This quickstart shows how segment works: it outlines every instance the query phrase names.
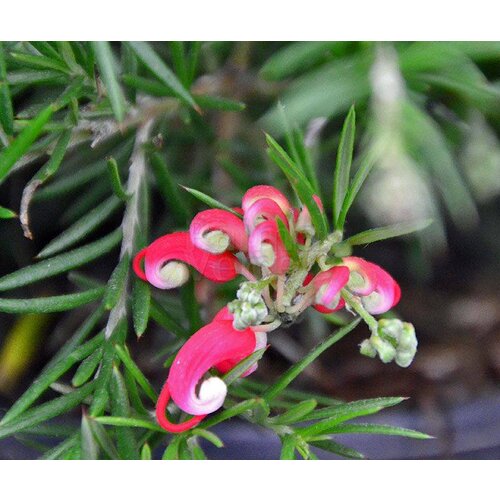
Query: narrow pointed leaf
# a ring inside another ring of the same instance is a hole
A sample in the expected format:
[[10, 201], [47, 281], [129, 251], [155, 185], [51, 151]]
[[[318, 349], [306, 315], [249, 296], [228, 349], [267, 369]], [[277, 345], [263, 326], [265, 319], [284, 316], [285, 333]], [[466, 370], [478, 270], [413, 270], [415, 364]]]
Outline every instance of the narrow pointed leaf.
[[309, 415], [313, 411], [317, 405], [317, 401], [313, 399], [303, 401], [293, 406], [286, 412], [270, 419], [270, 423], [271, 422], [276, 425], [285, 425], [289, 424], [294, 423], [303, 419]]
[[409, 429], [387, 425], [371, 424], [343, 424], [331, 428], [328, 432], [338, 434], [342, 433], [361, 434], [370, 434], [387, 435], [400, 436], [418, 439], [433, 439], [433, 436]]
[[58, 253], [79, 242], [105, 223], [116, 211], [122, 204], [121, 200], [111, 197], [93, 209], [45, 246], [37, 256], [39, 259], [44, 259]]
[[432, 223], [432, 219], [426, 219], [424, 220], [396, 224], [389, 226], [371, 229], [357, 234], [348, 238], [345, 242], [351, 245], [363, 245], [382, 240], [401, 236], [413, 233], [424, 229]]
[[249, 356], [244, 359], [222, 377], [222, 379], [228, 386], [231, 384], [250, 368], [252, 365], [261, 359], [267, 349], [268, 348], [263, 348], [265, 349], [260, 349], [254, 352]]
[[7, 208], [3, 207], [0, 206], [0, 219], [7, 219], [16, 218], [17, 216], [17, 214], [13, 211]]
[[101, 416], [94, 419], [104, 425], [109, 425], [121, 427], [127, 427], [142, 428], [152, 430], [159, 432], [164, 432], [162, 428], [151, 420], [140, 419], [138, 418], [134, 418], [106, 416]]
[[365, 459], [364, 455], [356, 450], [353, 449], [331, 440], [325, 439], [326, 440], [314, 441], [310, 442], [310, 445], [335, 454], [341, 456], [352, 459]]
[[148, 323], [150, 310], [151, 296], [151, 289], [148, 283], [138, 279], [134, 281], [132, 295], [132, 313], [134, 329], [137, 337], [141, 337], [146, 330]]
[[339, 218], [343, 203], [349, 186], [355, 135], [355, 113], [354, 106], [352, 106], [344, 123], [337, 153], [337, 157], [334, 175], [333, 198], [333, 207], [334, 225], [336, 229], [343, 229], [339, 224]]
[[23, 313], [43, 313], [60, 312], [74, 309], [95, 301], [102, 297], [104, 293], [104, 287], [99, 287], [84, 292], [55, 296], [32, 299], [0, 299], [0, 312], [12, 313], [16, 314]]
[[296, 242], [293, 239], [288, 229], [280, 218], [277, 217], [276, 220], [279, 234], [282, 241], [289, 256], [295, 263], [299, 263], [300, 259]]
[[116, 460], [120, 460], [119, 454], [114, 445], [111, 439], [106, 431], [103, 426], [92, 418], [87, 418], [87, 421], [93, 436], [100, 447], [109, 458]]
[[130, 266], [130, 254], [125, 254], [112, 273], [110, 278], [107, 284], [105, 297], [104, 298], [104, 305], [107, 310], [110, 310], [116, 306], [120, 297], [123, 293]]
[[92, 44], [98, 67], [104, 84], [115, 116], [118, 122], [122, 122], [126, 113], [126, 103], [125, 98], [117, 77], [116, 66], [111, 48], [109, 42], [103, 41], [94, 41]]
[[203, 193], [195, 189], [186, 187], [187, 186], [180, 186], [185, 190], [204, 203], [212, 208], [216, 208], [225, 210], [230, 212], [240, 218], [243, 216], [226, 205]]
[[93, 243], [84, 246], [61, 255], [47, 259], [41, 262], [34, 264], [13, 272], [0, 278], [0, 290], [3, 291], [18, 288], [37, 281], [60, 274], [92, 261], [109, 252], [121, 242], [121, 229], [118, 229], [107, 236]]
[[217, 435], [212, 432], [205, 430], [206, 429], [195, 428], [190, 432], [194, 435], [199, 436], [205, 439], [210, 442], [215, 446], [218, 448], [222, 448], [224, 445], [222, 441]]
[[102, 351], [103, 350], [99, 349], [95, 351], [81, 363], [74, 375], [72, 379], [72, 385], [75, 387], [79, 387], [88, 381], [93, 374], [97, 368], [102, 357]]
[[84, 460], [97, 460], [99, 453], [99, 447], [90, 428], [89, 421], [88, 417], [84, 414], [81, 421], [81, 458]]
[[193, 108], [198, 109], [198, 107], [187, 89], [182, 84], [170, 69], [147, 42], [127, 42], [140, 61], [163, 83], [173, 91], [176, 95]]
[[115, 349], [120, 359], [132, 375], [139, 385], [150, 399], [154, 403], [156, 403], [158, 396], [156, 392], [134, 361], [132, 359], [126, 348], [117, 344], [115, 347]]
[[49, 105], [41, 110], [36, 117], [31, 120], [30, 122], [7, 148], [0, 152], [0, 184], [7, 175], [18, 160], [28, 151], [30, 147], [40, 135], [44, 126], [51, 118], [55, 110], [54, 105]]
[[127, 193], [121, 181], [120, 175], [117, 162], [113, 157], [110, 157], [107, 162], [108, 172], [109, 177], [112, 188], [114, 193], [119, 199], [123, 201], [127, 201], [130, 197]]
[[141, 451], [141, 457], [140, 455], [141, 460], [151, 460], [152, 458], [152, 454], [151, 449], [148, 443], [145, 443], [142, 448]]
[[91, 394], [97, 384], [93, 381], [82, 387], [25, 412], [25, 413], [9, 423], [0, 424], [0, 439], [21, 432], [38, 424], [43, 423], [76, 407]]
[[7, 135], [12, 135], [14, 131], [13, 125], [14, 121], [12, 102], [7, 75], [4, 52], [3, 43], [0, 41], [0, 124]]

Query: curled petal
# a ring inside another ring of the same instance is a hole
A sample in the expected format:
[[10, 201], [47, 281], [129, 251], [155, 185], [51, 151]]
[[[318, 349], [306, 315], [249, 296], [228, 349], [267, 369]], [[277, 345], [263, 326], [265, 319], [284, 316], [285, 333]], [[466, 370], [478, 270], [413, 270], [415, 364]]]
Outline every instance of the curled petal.
[[268, 198], [262, 198], [256, 201], [245, 210], [244, 217], [244, 224], [247, 231], [251, 233], [256, 226], [262, 222], [268, 220], [275, 220], [278, 216], [285, 224], [288, 228], [288, 221], [286, 216], [278, 204], [274, 201]]
[[[308, 208], [305, 205], [301, 210], [297, 218], [296, 223], [296, 228], [297, 232], [301, 233], [305, 233], [314, 234], [314, 229]], [[324, 210], [322, 201], [317, 195], [313, 195], [313, 198], [316, 203], [322, 213]]]
[[240, 218], [225, 210], [219, 209], [209, 209], [200, 212], [194, 217], [191, 223], [189, 232], [192, 241], [195, 246], [201, 249], [214, 254], [220, 254], [224, 252], [231, 246], [246, 253], [247, 247], [247, 236], [243, 222]]
[[212, 322], [199, 330], [185, 343], [178, 353], [172, 365], [167, 381], [169, 392], [174, 402], [184, 411], [192, 415], [205, 415], [215, 411], [223, 405], [227, 390], [225, 383], [218, 377], [211, 377], [201, 382], [197, 395], [197, 386], [209, 369], [213, 367], [221, 367], [222, 362], [231, 361], [223, 367], [226, 372], [254, 351], [256, 344], [255, 334], [250, 328], [240, 331], [234, 329], [231, 321], [221, 321]]
[[290, 263], [290, 258], [280, 237], [275, 220], [260, 223], [252, 232], [249, 238], [249, 255], [250, 261], [254, 264], [261, 266], [269, 267], [271, 271], [276, 274], [283, 274], [289, 269]]
[[350, 271], [350, 276], [348, 284], [348, 288], [356, 295], [368, 295], [374, 291], [377, 285], [378, 274], [377, 269], [379, 267], [361, 258], [352, 256], [350, 257], [346, 257], [342, 259], [343, 265], [348, 267]]
[[[226, 282], [235, 278], [238, 272], [240, 264], [236, 257], [229, 252], [217, 255], [212, 254], [196, 247], [191, 240], [188, 232], [179, 232], [166, 235], [157, 239], [146, 248], [140, 251], [134, 259], [133, 267], [137, 275], [158, 288], [165, 289], [175, 288], [182, 285], [189, 278], [187, 263], [209, 279], [216, 282]], [[141, 268], [141, 261], [144, 261], [144, 273]]]
[[291, 207], [285, 195], [280, 191], [272, 186], [266, 185], [259, 185], [253, 187], [246, 191], [246, 192], [242, 199], [242, 207], [245, 213], [249, 207], [259, 199], [266, 198], [276, 202], [286, 216]]
[[344, 302], [340, 295], [341, 289], [348, 283], [349, 277], [349, 269], [345, 266], [336, 266], [328, 270], [319, 273], [310, 281], [316, 292], [314, 303], [318, 306], [322, 306], [322, 308], [318, 309], [321, 312], [325, 312], [324, 307], [329, 311], [326, 312], [333, 312], [343, 307]]
[[343, 263], [351, 269], [351, 277], [349, 281], [348, 286], [354, 293], [362, 297], [361, 300], [366, 310], [372, 314], [380, 314], [386, 312], [398, 303], [401, 295], [401, 291], [399, 286], [389, 273], [379, 266], [360, 258], [354, 257], [348, 257], [343, 259]]

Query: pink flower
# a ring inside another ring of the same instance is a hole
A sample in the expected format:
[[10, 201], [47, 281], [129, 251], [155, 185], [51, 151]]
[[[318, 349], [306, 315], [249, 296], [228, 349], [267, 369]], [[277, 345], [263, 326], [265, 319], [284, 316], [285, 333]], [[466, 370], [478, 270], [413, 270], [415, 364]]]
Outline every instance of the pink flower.
[[311, 283], [316, 292], [314, 300], [313, 307], [320, 312], [325, 313], [332, 313], [344, 307], [345, 303], [340, 294], [343, 287], [348, 283], [349, 277], [349, 269], [345, 266], [334, 266], [333, 268], [319, 273], [315, 276], [309, 275], [304, 282], [304, 284]]
[[249, 239], [249, 258], [252, 263], [260, 266], [267, 267], [275, 274], [284, 274], [289, 269], [290, 263], [290, 258], [279, 235], [277, 224], [274, 220], [260, 223], [251, 233]]
[[401, 292], [400, 288], [396, 281], [384, 269], [377, 265], [358, 257], [347, 257], [343, 259], [343, 264], [349, 268], [351, 273], [348, 288], [356, 295], [361, 296], [361, 301], [366, 310], [372, 314], [380, 314], [386, 312], [396, 305], [400, 301]]
[[272, 186], [266, 185], [259, 185], [253, 187], [246, 191], [246, 192], [242, 199], [242, 208], [245, 213], [253, 203], [260, 199], [269, 199], [275, 202], [280, 208], [286, 216], [291, 208], [289, 201], [283, 193]]
[[[235, 330], [232, 325], [232, 316], [225, 307], [214, 319], [211, 323], [197, 331], [182, 347], [175, 358], [157, 403], [156, 414], [158, 421], [163, 428], [170, 432], [181, 432], [192, 427], [201, 421], [207, 414], [215, 411], [221, 407], [226, 397], [227, 387], [220, 377], [213, 376], [203, 379], [211, 368], [215, 368], [222, 373], [226, 373], [237, 364], [256, 350], [261, 342], [257, 342], [256, 334], [250, 327], [243, 330]], [[194, 416], [193, 418], [180, 424], [175, 424], [169, 421], [166, 415], [166, 407], [171, 397], [180, 409]], [[250, 374], [256, 368], [252, 367], [243, 376]]]
[[247, 251], [248, 240], [243, 221], [235, 215], [225, 210], [219, 209], [210, 209], [198, 212], [193, 219], [190, 226], [190, 234], [191, 240], [195, 246], [210, 253], [216, 254], [220, 254], [231, 248], [245, 252]]
[[281, 219], [288, 228], [288, 221], [286, 215], [277, 203], [271, 199], [267, 198], [261, 198], [256, 201], [245, 210], [244, 217], [244, 224], [248, 232], [251, 233], [257, 225], [264, 221], [269, 220], [274, 221], [277, 217]]
[[[188, 232], [177, 232], [160, 237], [136, 255], [133, 262], [134, 271], [142, 279], [161, 289], [169, 289], [178, 287], [185, 283], [189, 277], [189, 272], [186, 264], [190, 265], [207, 278], [215, 282], [226, 282], [235, 278], [239, 272], [240, 264], [237, 258], [230, 251], [215, 255], [198, 248], [192, 243]], [[144, 261], [144, 272], [141, 267], [141, 261]]]

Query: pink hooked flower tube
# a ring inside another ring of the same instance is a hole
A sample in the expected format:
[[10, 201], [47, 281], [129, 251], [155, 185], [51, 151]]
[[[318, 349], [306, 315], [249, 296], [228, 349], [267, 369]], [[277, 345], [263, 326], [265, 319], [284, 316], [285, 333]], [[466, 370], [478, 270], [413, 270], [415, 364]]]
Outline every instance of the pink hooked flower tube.
[[[185, 232], [177, 232], [160, 237], [147, 247], [139, 252], [134, 259], [133, 264], [134, 271], [142, 279], [161, 289], [169, 289], [176, 288], [184, 284], [189, 279], [189, 272], [185, 264], [189, 264], [204, 276], [212, 281], [221, 283], [229, 281], [235, 278], [239, 272], [240, 264], [236, 257], [231, 252], [226, 252], [217, 255], [204, 251], [193, 245], [189, 234]], [[141, 267], [141, 261], [144, 261], [144, 272]]]
[[345, 302], [340, 293], [342, 289], [349, 281], [349, 268], [345, 266], [334, 266], [333, 268], [319, 273], [313, 277], [310, 273], [304, 282], [304, 285], [311, 283], [315, 290], [315, 294], [313, 306], [319, 312], [326, 314], [336, 312], [345, 306]]
[[192, 241], [195, 246], [201, 249], [214, 254], [220, 254], [232, 247], [237, 250], [247, 252], [248, 239], [243, 222], [241, 219], [229, 211], [220, 209], [209, 209], [199, 212], [193, 219], [190, 226], [190, 236]]
[[[207, 414], [215, 411], [221, 407], [226, 397], [227, 387], [223, 380], [214, 376], [202, 379], [211, 368], [215, 368], [221, 373], [225, 373], [262, 346], [262, 336], [258, 341], [255, 333], [250, 327], [243, 330], [236, 330], [232, 325], [232, 317], [225, 307], [210, 323], [196, 332], [182, 347], [175, 358], [157, 403], [156, 414], [158, 421], [163, 428], [170, 432], [180, 432], [190, 429], [201, 421]], [[187, 421], [177, 424], [170, 422], [166, 415], [166, 410], [170, 397], [181, 410], [194, 416]], [[257, 366], [253, 366], [243, 376], [249, 375]]]
[[386, 312], [396, 305], [399, 301], [401, 296], [401, 291], [399, 286], [395, 280], [383, 269], [377, 265], [358, 257], [343, 257], [343, 264], [349, 268], [350, 272], [350, 278], [348, 284], [349, 289], [356, 295], [360, 296], [362, 304], [369, 313], [374, 314], [380, 314]]

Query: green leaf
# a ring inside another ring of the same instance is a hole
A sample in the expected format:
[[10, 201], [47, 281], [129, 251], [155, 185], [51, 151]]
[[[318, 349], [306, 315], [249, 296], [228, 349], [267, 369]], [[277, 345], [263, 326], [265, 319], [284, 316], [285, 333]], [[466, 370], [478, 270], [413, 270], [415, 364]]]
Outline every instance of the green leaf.
[[106, 454], [110, 458], [116, 460], [120, 460], [120, 457], [111, 439], [106, 431], [103, 426], [92, 418], [87, 418], [87, 421], [93, 436], [100, 447]]
[[288, 369], [281, 377], [262, 394], [262, 396], [268, 403], [278, 396], [296, 377], [322, 353], [341, 339], [356, 327], [360, 320], [359, 318], [335, 332], [317, 346], [301, 360]]
[[301, 421], [321, 419], [348, 415], [350, 411], [354, 415], [359, 417], [358, 412], [366, 410], [372, 414], [372, 410], [378, 411], [385, 408], [397, 405], [406, 399], [405, 397], [381, 397], [379, 398], [375, 398], [356, 401], [348, 403], [339, 403], [329, 407], [316, 410], [310, 414], [305, 418], [301, 419]]
[[151, 449], [148, 443], [145, 443], [142, 448], [141, 451], [141, 457], [140, 455], [141, 460], [151, 460], [152, 458], [152, 454]]
[[16, 218], [17, 216], [17, 214], [13, 211], [7, 208], [3, 207], [0, 206], [0, 219], [7, 219]]
[[370, 150], [370, 153], [366, 154], [362, 160], [358, 169], [355, 174], [353, 179], [348, 189], [343, 202], [341, 212], [337, 220], [339, 227], [344, 227], [347, 214], [351, 206], [369, 174], [376, 161], [376, 153]]
[[259, 399], [249, 399], [224, 410], [202, 421], [198, 426], [198, 428], [206, 428], [215, 426], [217, 424], [251, 410], [259, 405]]
[[243, 111], [246, 107], [245, 103], [224, 98], [206, 95], [193, 96], [196, 102], [202, 109], [212, 109], [222, 111], [234, 112], [238, 112]]
[[29, 124], [22, 131], [9, 146], [0, 152], [0, 184], [14, 166], [14, 165], [29, 149], [33, 143], [37, 139], [46, 123], [50, 120], [56, 108], [54, 105], [49, 105], [41, 110], [36, 117], [31, 120]]
[[39, 70], [34, 71], [26, 70], [19, 71], [10, 71], [7, 75], [7, 81], [10, 86], [33, 85], [33, 86], [40, 85], [48, 86], [51, 85], [63, 85], [67, 80], [66, 76], [57, 71], [51, 70], [45, 70], [47, 71]]
[[[112, 414], [118, 417], [130, 417], [131, 412], [130, 408], [130, 404], [124, 380], [118, 368], [113, 365], [113, 369], [110, 387], [110, 397]], [[122, 459], [134, 460], [139, 458], [138, 448], [134, 433], [130, 428], [116, 428], [117, 444], [117, 448]]]
[[184, 44], [184, 42], [180, 41], [170, 41], [169, 45], [173, 63], [177, 75], [184, 86], [189, 86], [188, 75], [187, 63], [187, 59]]
[[111, 104], [114, 114], [118, 122], [122, 122], [126, 113], [126, 103], [125, 98], [117, 77], [116, 63], [109, 43], [105, 41], [92, 41], [92, 45], [96, 59], [97, 64]]
[[118, 302], [124, 290], [130, 266], [130, 255], [126, 253], [113, 271], [108, 281], [106, 288], [106, 293], [104, 297], [104, 305], [107, 311], [114, 308]]
[[344, 46], [347, 42], [315, 41], [306, 41], [304, 42], [293, 42], [274, 52], [272, 56], [265, 62], [260, 71], [263, 78], [267, 80], [280, 80], [299, 72], [303, 72], [321, 60]]
[[120, 243], [122, 235], [121, 229], [118, 229], [107, 236], [97, 241], [66, 253], [23, 268], [13, 272], [0, 278], [0, 291], [15, 289], [40, 280], [63, 273], [70, 270], [92, 261], [109, 252]]
[[103, 346], [103, 358], [100, 365], [98, 374], [95, 379], [96, 383], [96, 388], [94, 392], [92, 401], [89, 412], [92, 417], [100, 416], [104, 412], [109, 401], [109, 387], [111, 379], [114, 359], [116, 354], [112, 344], [111, 339], [117, 332], [121, 332], [122, 328], [126, 330], [126, 322], [121, 320], [115, 328], [111, 336]]
[[104, 425], [109, 425], [121, 427], [126, 427], [143, 428], [163, 433], [164, 431], [161, 427], [152, 421], [143, 419], [135, 418], [120, 417], [106, 416], [102, 416], [98, 417], [94, 417], [96, 421]]
[[81, 426], [81, 458], [84, 460], [97, 460], [99, 453], [99, 447], [95, 439], [89, 424], [89, 419], [85, 413], [82, 415]]
[[25, 392], [17, 400], [4, 415], [0, 423], [7, 423], [11, 421], [32, 405], [41, 394], [54, 382], [71, 368], [75, 363], [84, 359], [101, 346], [103, 338], [102, 334], [95, 337], [80, 348], [79, 346], [84, 339], [88, 336], [95, 327], [103, 312], [101, 307], [90, 315], [46, 366]]
[[74, 309], [95, 301], [104, 295], [104, 287], [99, 287], [84, 292], [55, 296], [31, 299], [0, 299], [0, 312], [12, 313], [16, 314], [23, 313], [43, 313], [60, 312]]
[[211, 432], [204, 429], [196, 428], [191, 431], [192, 436], [193, 435], [198, 436], [203, 438], [210, 442], [215, 446], [219, 448], [225, 447], [222, 441], [217, 435], [212, 432]]
[[97, 349], [81, 363], [74, 375], [71, 382], [74, 387], [79, 387], [88, 381], [93, 374], [97, 368], [99, 364], [102, 357], [102, 349]]
[[313, 399], [309, 399], [301, 402], [293, 406], [286, 412], [270, 419], [268, 421], [274, 425], [285, 425], [294, 423], [301, 420], [308, 415], [314, 410], [317, 405], [317, 401]]
[[158, 301], [153, 298], [150, 305], [150, 314], [152, 319], [159, 325], [164, 328], [178, 337], [185, 338], [189, 335], [189, 332], [175, 319], [165, 310]]
[[36, 69], [48, 70], [52, 70], [67, 74], [69, 74], [69, 70], [65, 64], [59, 60], [47, 57], [41, 55], [37, 56], [19, 52], [11, 52], [9, 55], [11, 58], [20, 63], [25, 67], [30, 67]]
[[4, 54], [3, 43], [0, 41], [0, 124], [6, 134], [9, 136], [13, 135], [14, 131], [13, 125], [14, 119], [11, 95], [7, 78], [7, 73]]
[[120, 359], [136, 381], [153, 403], [156, 403], [158, 396], [156, 392], [139, 368], [130, 356], [126, 348], [117, 344], [115, 345], [115, 349]]
[[350, 245], [363, 245], [382, 240], [401, 236], [425, 229], [427, 227], [432, 223], [432, 219], [427, 219], [423, 220], [411, 222], [400, 223], [388, 226], [367, 230], [350, 237], [344, 242]]
[[320, 209], [313, 198], [314, 192], [309, 182], [303, 173], [297, 167], [288, 155], [274, 139], [270, 135], [266, 134], [266, 138], [269, 148], [268, 153], [270, 157], [281, 169], [287, 178], [290, 184], [303, 204], [308, 208], [315, 231], [318, 238], [322, 239], [326, 237], [328, 232], [328, 226], [325, 215]]
[[353, 434], [367, 434], [390, 435], [407, 437], [417, 439], [433, 439], [433, 436], [409, 429], [387, 425], [371, 424], [342, 424], [332, 428], [327, 432], [338, 434], [350, 433]]
[[394, 398], [395, 401], [385, 402], [376, 399], [370, 400], [366, 400], [340, 405], [325, 409], [318, 410], [315, 414], [308, 416], [306, 420], [326, 417], [319, 422], [297, 431], [304, 438], [315, 435], [328, 434], [330, 429], [345, 421], [362, 416], [370, 415], [378, 412], [385, 407], [397, 404], [405, 398]]
[[157, 81], [152, 79], [146, 78], [133, 74], [122, 74], [122, 79], [126, 86], [130, 87], [130, 88], [139, 90], [144, 93], [158, 97], [162, 97], [173, 96], [175, 95], [168, 87]]
[[342, 230], [342, 226], [339, 226], [339, 218], [349, 184], [354, 145], [355, 133], [355, 113], [354, 106], [352, 106], [344, 123], [340, 139], [337, 155], [336, 165], [334, 174], [333, 197], [333, 207], [334, 225], [335, 229]]
[[149, 158], [152, 169], [156, 179], [156, 184], [160, 193], [171, 211], [177, 224], [182, 225], [186, 225], [189, 219], [190, 215], [185, 199], [180, 194], [178, 186], [173, 177], [168, 166], [163, 157], [158, 153], [155, 152], [150, 154]]
[[341, 456], [352, 459], [365, 459], [364, 455], [357, 451], [353, 449], [331, 440], [325, 439], [326, 440], [314, 441], [310, 442], [310, 445], [324, 450], [335, 454]]
[[280, 460], [295, 460], [295, 454], [296, 440], [294, 434], [288, 434], [281, 437], [282, 447], [280, 456]]
[[288, 229], [280, 218], [276, 216], [276, 221], [280, 237], [290, 258], [296, 263], [300, 263], [300, 259], [296, 242], [292, 237]]
[[251, 367], [254, 364], [260, 360], [268, 348], [264, 348], [255, 351], [250, 355], [245, 358], [241, 361], [228, 372], [223, 376], [221, 377], [228, 387], [229, 386]]
[[137, 42], [127, 42], [137, 57], [157, 78], [174, 92], [179, 98], [192, 107], [197, 110], [199, 109], [189, 92], [182, 84], [149, 44], [146, 42]]
[[140, 338], [146, 330], [148, 323], [150, 313], [151, 295], [151, 289], [149, 284], [139, 279], [135, 279], [133, 284], [132, 297], [132, 313], [134, 329], [138, 338]]
[[111, 197], [93, 209], [46, 245], [36, 257], [40, 259], [44, 259], [67, 249], [83, 239], [105, 223], [122, 204], [121, 200]]
[[24, 188], [21, 201], [21, 210], [20, 218], [25, 236], [31, 239], [32, 235], [29, 226], [29, 206], [36, 190], [40, 186], [56, 173], [60, 166], [68, 147], [72, 132], [70, 129], [62, 132], [47, 163], [37, 172]]
[[8, 423], [0, 423], [0, 439], [1, 439], [20, 432], [39, 424], [47, 421], [72, 409], [77, 406], [92, 393], [96, 385], [95, 380], [80, 388], [27, 411], [13, 421], [12, 420]]
[[212, 208], [216, 208], [225, 210], [235, 215], [240, 218], [244, 217], [243, 216], [229, 207], [224, 204], [205, 194], [195, 189], [190, 188], [181, 185], [181, 187], [191, 194], [196, 198]]
[[107, 161], [108, 172], [111, 185], [114, 193], [120, 200], [125, 201], [129, 200], [130, 196], [126, 191], [122, 184], [118, 167], [116, 160], [111, 156]]
[[174, 437], [166, 448], [161, 460], [179, 460], [179, 450], [181, 442], [185, 441], [186, 437], [185, 435], [179, 435]]
[[81, 439], [80, 435], [80, 431], [78, 431], [55, 447], [47, 451], [40, 459], [47, 460], [54, 460], [59, 459], [63, 456], [67, 454]]

